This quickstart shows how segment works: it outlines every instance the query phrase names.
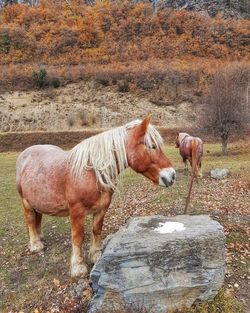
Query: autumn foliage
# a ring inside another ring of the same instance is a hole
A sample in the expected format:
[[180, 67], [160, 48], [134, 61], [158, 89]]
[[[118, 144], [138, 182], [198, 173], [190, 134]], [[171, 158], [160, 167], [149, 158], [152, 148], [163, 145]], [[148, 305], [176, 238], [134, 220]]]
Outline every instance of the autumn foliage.
[[[106, 1], [99, 1], [96, 5], [90, 6], [76, 0], [70, 2], [47, 0], [42, 2], [36, 7], [31, 7], [21, 4], [8, 6], [0, 11], [0, 63], [5, 77], [10, 78], [10, 85], [16, 85], [12, 80], [21, 81], [12, 72], [31, 73], [40, 66], [47, 66], [52, 75], [56, 75], [69, 81], [88, 76], [106, 73], [108, 76], [124, 74], [127, 70], [136, 74], [137, 70], [146, 72], [163, 71], [169, 67], [179, 71], [196, 68], [213, 68], [214, 62], [227, 62], [239, 60], [248, 61], [249, 56], [248, 43], [250, 21], [246, 20], [235, 21], [223, 19], [219, 17], [213, 19], [197, 13], [189, 13], [184, 10], [178, 11], [164, 9], [154, 13], [151, 6], [142, 3], [134, 4], [125, 1], [113, 3]], [[70, 69], [74, 68], [73, 73], [69, 75]], [[23, 74], [23, 79], [31, 77]]]

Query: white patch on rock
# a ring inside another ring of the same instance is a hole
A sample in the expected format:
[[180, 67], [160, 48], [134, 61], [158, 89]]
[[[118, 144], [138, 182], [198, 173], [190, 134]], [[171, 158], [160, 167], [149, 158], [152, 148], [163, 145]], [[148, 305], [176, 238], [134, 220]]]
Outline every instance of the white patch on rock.
[[163, 223], [159, 223], [159, 226], [153, 230], [155, 231], [162, 234], [168, 233], [172, 233], [176, 231], [181, 231], [185, 230], [184, 224], [183, 223], [175, 222], [167, 222]]

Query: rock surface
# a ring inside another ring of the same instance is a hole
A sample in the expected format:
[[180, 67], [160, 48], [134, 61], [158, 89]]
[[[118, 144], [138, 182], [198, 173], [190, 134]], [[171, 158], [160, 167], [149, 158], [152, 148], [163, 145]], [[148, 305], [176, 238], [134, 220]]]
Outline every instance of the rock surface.
[[164, 7], [164, 6], [176, 9], [185, 9], [189, 11], [196, 11], [205, 13], [211, 17], [215, 17], [219, 12], [225, 18], [242, 18], [249, 19], [250, 17], [249, 6], [249, 2], [244, 0], [219, 0], [221, 1], [215, 0], [153, 0], [150, 2], [157, 2], [158, 7]]
[[210, 172], [210, 176], [215, 179], [223, 179], [227, 177], [229, 173], [229, 170], [228, 169], [224, 169], [216, 168], [217, 169], [212, 169]]
[[[178, 10], [182, 10], [184, 9], [190, 11], [196, 11], [204, 13], [214, 18], [219, 12], [225, 18], [237, 18], [237, 19], [241, 18], [250, 19], [249, 0], [189, 0], [149, 0], [153, 6], [159, 10], [165, 7], [172, 8]], [[88, 3], [92, 3], [96, 2], [96, 0], [88, 0]], [[141, 0], [133, 0], [133, 2], [146, 2]]]
[[124, 308], [144, 308], [149, 312], [164, 313], [168, 310], [180, 308], [184, 306], [189, 307], [197, 300], [212, 299], [223, 284], [225, 267], [224, 254], [225, 249], [223, 227], [217, 222], [205, 215], [193, 216], [182, 215], [170, 218], [162, 216], [141, 217], [131, 218], [125, 226], [116, 233], [107, 237], [103, 246], [103, 251], [101, 256], [91, 272], [92, 285], [95, 295], [91, 304], [90, 312], [123, 312]]

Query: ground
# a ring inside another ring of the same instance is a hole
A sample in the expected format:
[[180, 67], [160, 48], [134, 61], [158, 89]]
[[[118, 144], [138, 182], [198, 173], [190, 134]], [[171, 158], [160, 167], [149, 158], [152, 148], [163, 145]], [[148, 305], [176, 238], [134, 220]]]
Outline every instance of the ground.
[[[45, 240], [45, 251], [38, 254], [31, 254], [28, 249], [28, 237], [23, 218], [23, 214], [15, 187], [15, 161], [18, 153], [1, 153], [0, 156], [0, 257], [0, 312], [84, 312], [87, 300], [91, 297], [91, 290], [88, 286], [88, 281], [82, 279], [74, 280], [69, 277], [70, 241], [70, 226], [68, 218], [59, 218], [45, 217], [43, 221], [43, 228]], [[228, 156], [220, 156], [220, 144], [206, 144], [203, 162], [203, 171], [204, 177], [194, 184], [192, 200], [189, 210], [189, 214], [209, 214], [224, 226], [226, 237], [226, 261], [227, 265], [225, 286], [215, 301], [195, 308], [191, 312], [208, 313], [234, 313], [247, 312], [247, 306], [250, 307], [249, 288], [250, 283], [249, 258], [250, 212], [249, 208], [250, 188], [250, 147], [249, 143], [231, 145]], [[172, 160], [177, 171], [177, 182], [172, 188], [162, 188], [153, 184], [141, 176], [129, 170], [124, 173], [119, 184], [120, 193], [116, 192], [109, 210], [106, 216], [103, 234], [103, 238], [117, 230], [131, 216], [160, 214], [170, 216], [183, 213], [189, 178], [189, 173], [185, 172], [177, 150], [173, 146], [166, 146], [166, 154]], [[230, 171], [230, 176], [220, 182], [209, 178], [209, 170], [215, 167], [227, 167]], [[86, 220], [86, 242], [89, 241], [89, 234], [91, 218]]]

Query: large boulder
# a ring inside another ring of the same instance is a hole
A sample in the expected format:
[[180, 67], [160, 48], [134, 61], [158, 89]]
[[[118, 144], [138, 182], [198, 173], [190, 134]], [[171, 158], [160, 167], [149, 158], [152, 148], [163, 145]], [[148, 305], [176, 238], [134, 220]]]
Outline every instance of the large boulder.
[[170, 309], [189, 307], [197, 300], [203, 300], [212, 299], [223, 284], [225, 268], [224, 252], [225, 248], [223, 228], [219, 223], [204, 215], [194, 216], [181, 215], [174, 217], [155, 216], [131, 218], [118, 232], [106, 238], [101, 256], [91, 272], [92, 285], [95, 295], [91, 304], [90, 312], [124, 312], [124, 308], [146, 309], [148, 312], [165, 313]]

